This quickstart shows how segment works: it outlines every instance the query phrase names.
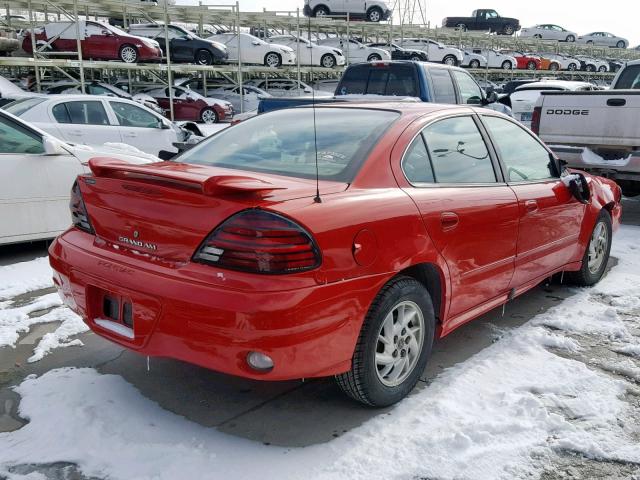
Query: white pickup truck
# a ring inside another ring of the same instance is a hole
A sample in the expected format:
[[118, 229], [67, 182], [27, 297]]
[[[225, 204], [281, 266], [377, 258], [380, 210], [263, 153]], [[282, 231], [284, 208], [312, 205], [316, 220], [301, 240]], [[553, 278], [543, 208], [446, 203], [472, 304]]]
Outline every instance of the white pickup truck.
[[569, 166], [614, 179], [621, 187], [625, 196], [640, 196], [640, 59], [628, 63], [617, 74], [610, 90], [585, 92], [542, 92], [535, 106], [531, 128], [563, 160], [567, 162]]

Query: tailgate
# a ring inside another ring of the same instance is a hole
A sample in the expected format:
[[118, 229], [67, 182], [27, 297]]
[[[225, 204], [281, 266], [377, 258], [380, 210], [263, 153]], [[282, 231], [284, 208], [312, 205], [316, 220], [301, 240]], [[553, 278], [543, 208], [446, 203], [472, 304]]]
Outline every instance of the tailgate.
[[618, 91], [586, 92], [543, 92], [539, 137], [548, 144], [559, 144], [597, 147], [601, 146], [634, 148], [640, 146], [640, 91], [622, 90]]

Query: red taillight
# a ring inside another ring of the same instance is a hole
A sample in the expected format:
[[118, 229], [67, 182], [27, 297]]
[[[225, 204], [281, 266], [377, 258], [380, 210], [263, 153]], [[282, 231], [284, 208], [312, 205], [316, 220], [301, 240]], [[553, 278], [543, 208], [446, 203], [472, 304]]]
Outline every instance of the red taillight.
[[194, 256], [194, 261], [206, 263], [229, 269], [268, 274], [280, 274], [300, 272], [318, 267], [320, 263], [320, 252], [310, 234], [298, 224], [278, 214], [257, 209], [249, 209], [241, 212], [229, 218], [212, 232], [203, 243]]
[[542, 107], [535, 107], [533, 112], [532, 115], [531, 126], [531, 130], [537, 135], [539, 134], [540, 126], [541, 113]]
[[71, 196], [69, 205], [71, 214], [72, 224], [76, 227], [88, 233], [94, 234], [95, 233], [90, 221], [81, 193], [77, 179], [73, 186], [71, 192]]

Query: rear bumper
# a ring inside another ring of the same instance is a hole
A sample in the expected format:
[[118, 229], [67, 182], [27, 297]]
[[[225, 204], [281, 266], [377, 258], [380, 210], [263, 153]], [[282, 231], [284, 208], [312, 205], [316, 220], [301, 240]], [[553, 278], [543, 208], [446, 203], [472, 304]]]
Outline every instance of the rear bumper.
[[585, 147], [556, 145], [550, 145], [550, 148], [557, 154], [559, 158], [568, 162], [568, 166], [600, 175], [608, 178], [624, 180], [640, 181], [640, 152], [635, 152], [624, 158], [616, 160], [606, 160]]
[[[287, 291], [238, 291], [189, 279], [189, 265], [176, 268], [138, 260], [107, 247], [99, 247], [94, 244], [95, 237], [72, 228], [56, 239], [49, 248], [50, 262], [54, 272], [54, 282], [67, 305], [80, 315], [95, 333], [107, 339], [144, 355], [170, 357], [229, 374], [263, 380], [282, 380], [326, 376], [344, 372], [350, 369], [352, 355], [365, 315], [374, 297], [387, 279], [386, 275], [367, 277]], [[100, 325], [95, 321], [106, 318], [103, 306], [105, 292], [133, 305], [134, 328], [129, 337]], [[274, 360], [274, 369], [267, 373], [256, 372], [247, 365], [246, 357], [250, 350], [268, 354]]]

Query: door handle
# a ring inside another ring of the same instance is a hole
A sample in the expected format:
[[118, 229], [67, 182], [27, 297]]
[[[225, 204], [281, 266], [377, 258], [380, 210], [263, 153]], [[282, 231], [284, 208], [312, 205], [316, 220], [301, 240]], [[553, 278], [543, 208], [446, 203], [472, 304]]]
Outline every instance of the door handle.
[[138, 136], [137, 133], [133, 132], [125, 132], [124, 131], [123, 136], [130, 138], [134, 138]]
[[525, 208], [528, 213], [534, 212], [538, 210], [538, 204], [536, 200], [527, 200], [525, 203]]
[[453, 212], [443, 212], [440, 219], [441, 223], [442, 230], [447, 231], [455, 229], [459, 223], [459, 218], [457, 214]]
[[607, 105], [616, 107], [625, 106], [626, 104], [626, 99], [620, 98], [613, 98], [607, 100]]

